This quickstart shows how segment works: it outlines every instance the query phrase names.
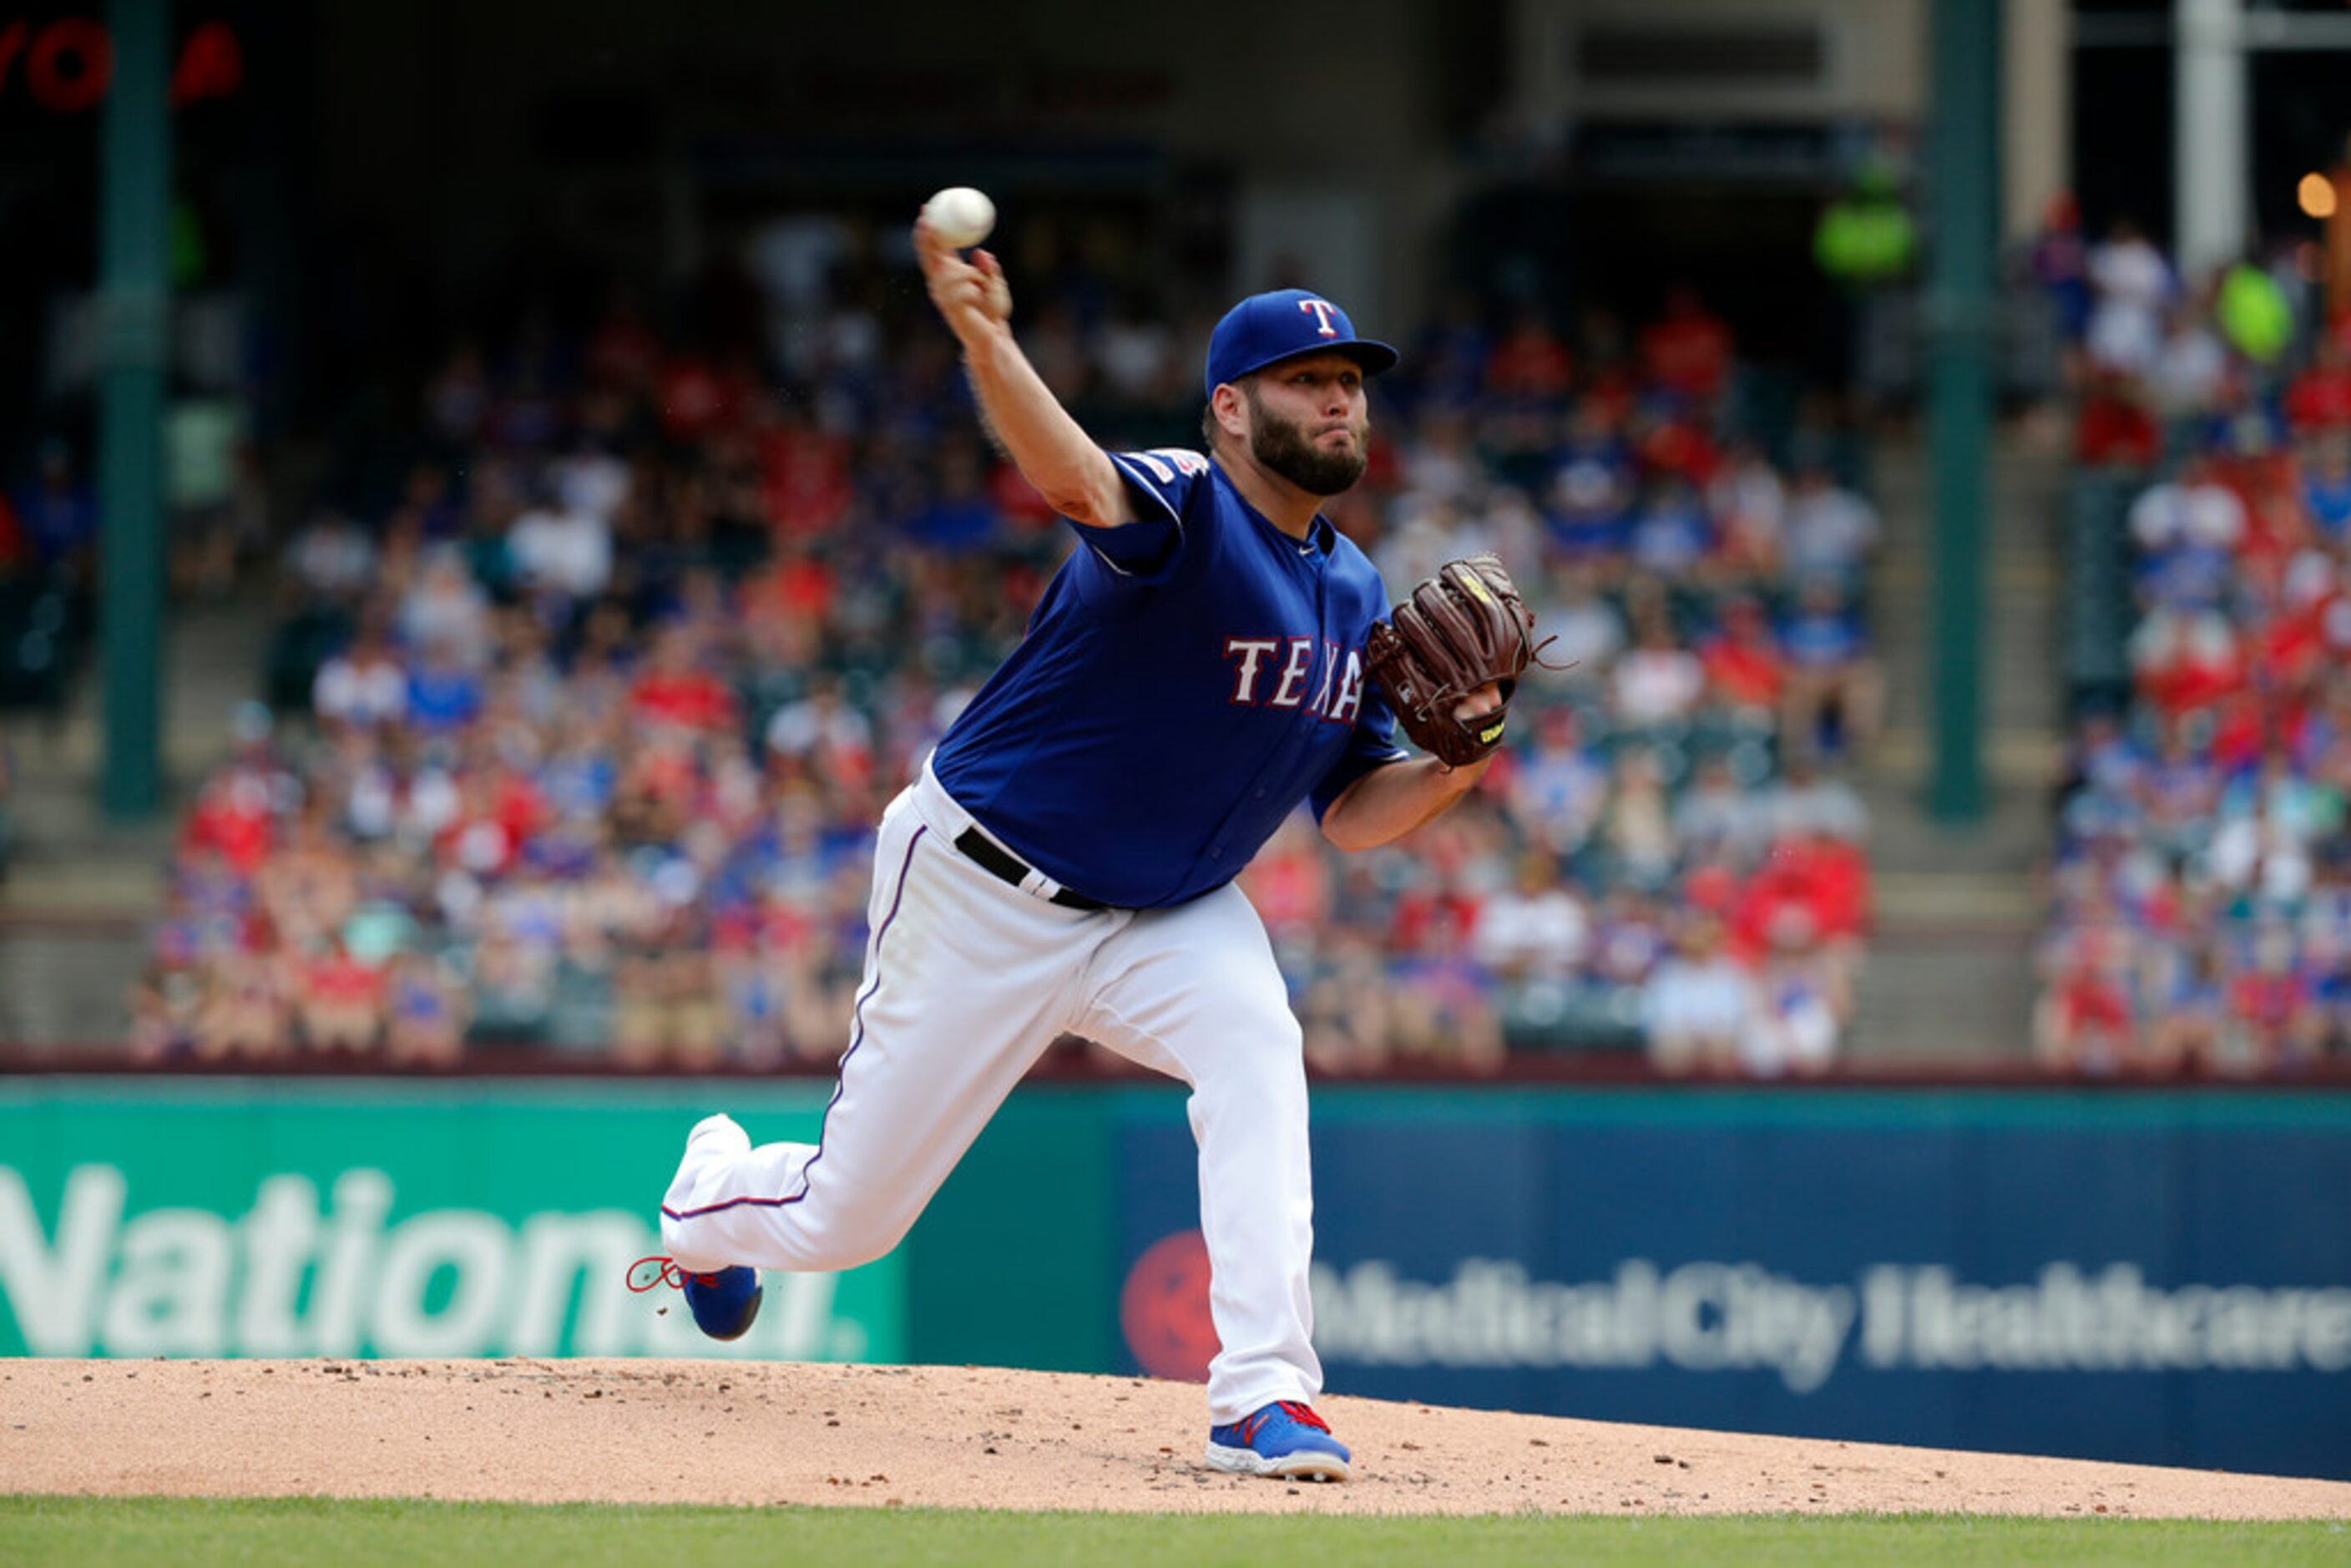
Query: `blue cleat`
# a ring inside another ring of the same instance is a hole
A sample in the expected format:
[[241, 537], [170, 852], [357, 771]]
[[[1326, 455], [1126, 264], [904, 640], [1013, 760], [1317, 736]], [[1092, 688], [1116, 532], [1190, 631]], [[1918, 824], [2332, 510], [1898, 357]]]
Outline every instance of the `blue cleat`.
[[681, 1287], [696, 1324], [708, 1337], [727, 1342], [741, 1337], [751, 1326], [758, 1314], [765, 1291], [758, 1271], [747, 1266], [734, 1266], [708, 1274], [685, 1274]]
[[1237, 1423], [1212, 1427], [1206, 1451], [1206, 1463], [1218, 1470], [1271, 1478], [1335, 1481], [1349, 1479], [1351, 1452], [1332, 1437], [1328, 1426], [1306, 1403], [1280, 1401], [1267, 1405]]
[[695, 1321], [705, 1336], [728, 1342], [741, 1337], [754, 1324], [765, 1292], [758, 1272], [748, 1266], [733, 1266], [707, 1273], [687, 1272], [665, 1257], [642, 1259], [631, 1269], [628, 1288], [640, 1292], [666, 1283], [682, 1290]]

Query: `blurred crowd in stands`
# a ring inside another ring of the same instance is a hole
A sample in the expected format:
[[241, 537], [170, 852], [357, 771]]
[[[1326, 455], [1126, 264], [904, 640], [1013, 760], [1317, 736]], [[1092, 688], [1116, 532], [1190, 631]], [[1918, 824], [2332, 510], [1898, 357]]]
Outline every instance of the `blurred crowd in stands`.
[[[435, 1067], [498, 1047], [645, 1068], [830, 1066], [841, 1050], [866, 936], [872, 824], [1019, 632], [1071, 538], [982, 437], [953, 350], [903, 258], [817, 229], [772, 254], [740, 330], [661, 330], [623, 294], [570, 330], [544, 312], [449, 349], [419, 396], [413, 439], [359, 454], [289, 542], [268, 696], [238, 715], [235, 747], [185, 820], [133, 1021], [146, 1060], [277, 1061], [306, 1054]], [[1870, 914], [1865, 810], [1839, 768], [1878, 719], [1864, 593], [1877, 527], [1848, 447], [1740, 366], [1729, 330], [1686, 290], [1637, 329], [1593, 310], [1570, 332], [1539, 309], [1450, 303], [1376, 391], [1374, 470], [1330, 512], [1400, 590], [1453, 555], [1498, 549], [1573, 668], [1525, 685], [1509, 749], [1471, 800], [1400, 847], [1343, 858], [1296, 820], [1246, 873], [1324, 1071], [1495, 1068], [1509, 1051], [1645, 1048], [1661, 1071], [1778, 1075], [1827, 1067], [1850, 1016]], [[1152, 309], [1082, 274], [1014, 261], [1024, 341], [1048, 383], [1107, 444], [1188, 444], [1208, 310]]]
[[2084, 1073], [2290, 1074], [2351, 1050], [2351, 317], [2328, 318], [2293, 249], [2186, 281], [2145, 236], [2125, 223], [2095, 246], [2055, 225], [2037, 254], [2039, 277], [2065, 314], [2078, 396], [2076, 458], [2085, 477], [2117, 481], [2137, 628], [2127, 645], [2129, 692], [2122, 702], [2092, 703], [2077, 722], [2061, 806], [2051, 925], [2043, 942], [2036, 1044], [2049, 1066]]

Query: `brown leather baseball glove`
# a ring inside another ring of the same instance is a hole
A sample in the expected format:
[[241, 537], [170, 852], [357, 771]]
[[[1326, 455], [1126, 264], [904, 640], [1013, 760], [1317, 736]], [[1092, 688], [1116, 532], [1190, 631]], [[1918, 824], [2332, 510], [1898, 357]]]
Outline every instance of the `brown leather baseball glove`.
[[[1369, 671], [1411, 740], [1452, 768], [1477, 761], [1497, 748], [1505, 732], [1507, 706], [1519, 677], [1538, 651], [1532, 640], [1533, 619], [1499, 558], [1489, 552], [1448, 562], [1394, 608], [1392, 622], [1374, 622], [1365, 649]], [[1454, 716], [1458, 701], [1490, 681], [1499, 686], [1503, 706], [1469, 723]]]

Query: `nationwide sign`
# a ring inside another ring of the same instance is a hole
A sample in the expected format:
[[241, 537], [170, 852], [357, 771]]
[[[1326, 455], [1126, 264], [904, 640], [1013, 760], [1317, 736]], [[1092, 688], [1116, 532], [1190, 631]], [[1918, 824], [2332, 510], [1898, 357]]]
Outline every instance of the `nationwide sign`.
[[[274, 1089], [235, 1094], [75, 1095], [0, 1107], [0, 1356], [704, 1356], [831, 1361], [898, 1360], [904, 1356], [904, 1269], [894, 1258], [844, 1274], [771, 1274], [762, 1312], [745, 1338], [723, 1343], [700, 1335], [674, 1290], [630, 1291], [631, 1264], [661, 1251], [653, 1207], [698, 1103], [669, 1110], [649, 1091], [624, 1100], [571, 1093], [537, 1097], [475, 1088], [471, 1097], [344, 1089], [339, 1098]], [[815, 1093], [764, 1090], [761, 1128], [789, 1137], [815, 1132]]]
[[1404, 1367], [1773, 1373], [1792, 1394], [1813, 1395], [1849, 1364], [1873, 1370], [2064, 1372], [2239, 1371], [2340, 1373], [2351, 1368], [2351, 1289], [2149, 1284], [2138, 1265], [2048, 1262], [2030, 1282], [1999, 1285], [1961, 1281], [1949, 1267], [1886, 1263], [1865, 1268], [1851, 1281], [1810, 1283], [1752, 1262], [1689, 1262], [1668, 1268], [1634, 1258], [1601, 1279], [1567, 1282], [1537, 1279], [1516, 1261], [1468, 1257], [1441, 1282], [1411, 1280], [1385, 1260], [1314, 1268], [1315, 1345], [1327, 1362]]
[[20, 1344], [0, 1331], [0, 1352], [63, 1356], [397, 1356], [402, 1357], [705, 1355], [799, 1360], [862, 1360], [872, 1348], [864, 1324], [835, 1314], [836, 1275], [778, 1274], [751, 1333], [723, 1344], [701, 1337], [673, 1294], [636, 1296], [623, 1283], [630, 1264], [659, 1248], [650, 1223], [617, 1210], [539, 1211], [509, 1220], [480, 1208], [434, 1208], [388, 1225], [396, 1188], [387, 1172], [362, 1167], [340, 1173], [326, 1195], [306, 1176], [267, 1176], [243, 1214], [167, 1207], [128, 1217], [129, 1182], [110, 1165], [82, 1165], [70, 1171], [52, 1235], [47, 1233], [19, 1173], [0, 1166], [0, 1288]]

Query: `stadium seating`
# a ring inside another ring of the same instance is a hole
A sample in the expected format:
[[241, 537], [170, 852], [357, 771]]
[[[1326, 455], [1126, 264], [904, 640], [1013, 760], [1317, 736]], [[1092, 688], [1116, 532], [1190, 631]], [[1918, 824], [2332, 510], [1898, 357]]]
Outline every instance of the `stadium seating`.
[[[282, 723], [221, 768], [189, 820], [137, 1031], [154, 1060], [285, 1060], [321, 1050], [305, 1020], [379, 977], [384, 1051], [411, 1018], [412, 1065], [448, 1064], [430, 1038], [458, 1027], [475, 1047], [642, 1066], [825, 1067], [840, 1049], [860, 956], [872, 821], [1008, 647], [1069, 541], [1032, 491], [985, 452], [946, 341], [911, 293], [879, 314], [843, 305], [815, 336], [838, 350], [765, 369], [649, 339], [639, 323], [590, 322], [559, 359], [581, 368], [559, 387], [455, 346], [403, 444], [342, 455], [345, 481], [292, 540], [263, 690]], [[1853, 811], [1796, 821], [1834, 780], [1782, 789], [1780, 758], [1848, 750], [1866, 727], [1865, 566], [1872, 530], [1855, 442], [1808, 422], [1785, 379], [1739, 368], [1719, 327], [1689, 317], [1633, 354], [1551, 338], [1540, 319], [1440, 329], [1380, 391], [1374, 473], [1332, 511], [1398, 587], [1452, 554], [1499, 547], [1582, 665], [1528, 683], [1512, 747], [1474, 798], [1412, 842], [1343, 862], [1309, 832], [1279, 840], [1249, 873], [1324, 1071], [1376, 1071], [1408, 1061], [1476, 1072], [1517, 1052], [1626, 1054], [1643, 1048], [1661, 962], [1695, 925], [1714, 929], [1744, 1001], [1688, 1068], [1771, 1072], [1821, 1067], [1771, 1046], [1771, 996], [1830, 997], [1841, 1029], [1865, 924], [1865, 880], [1839, 929], [1767, 891], [1818, 832], [1858, 838]], [[1040, 351], [1073, 409], [1113, 445], [1194, 443], [1185, 376], [1144, 361], [1151, 339], [1124, 341], [1113, 378], [1081, 294], [1034, 311], [1072, 325], [1073, 355]], [[347, 914], [346, 883], [406, 923], [347, 972], [316, 955]], [[1695, 840], [1680, 819], [1700, 773], [1747, 817]]]

